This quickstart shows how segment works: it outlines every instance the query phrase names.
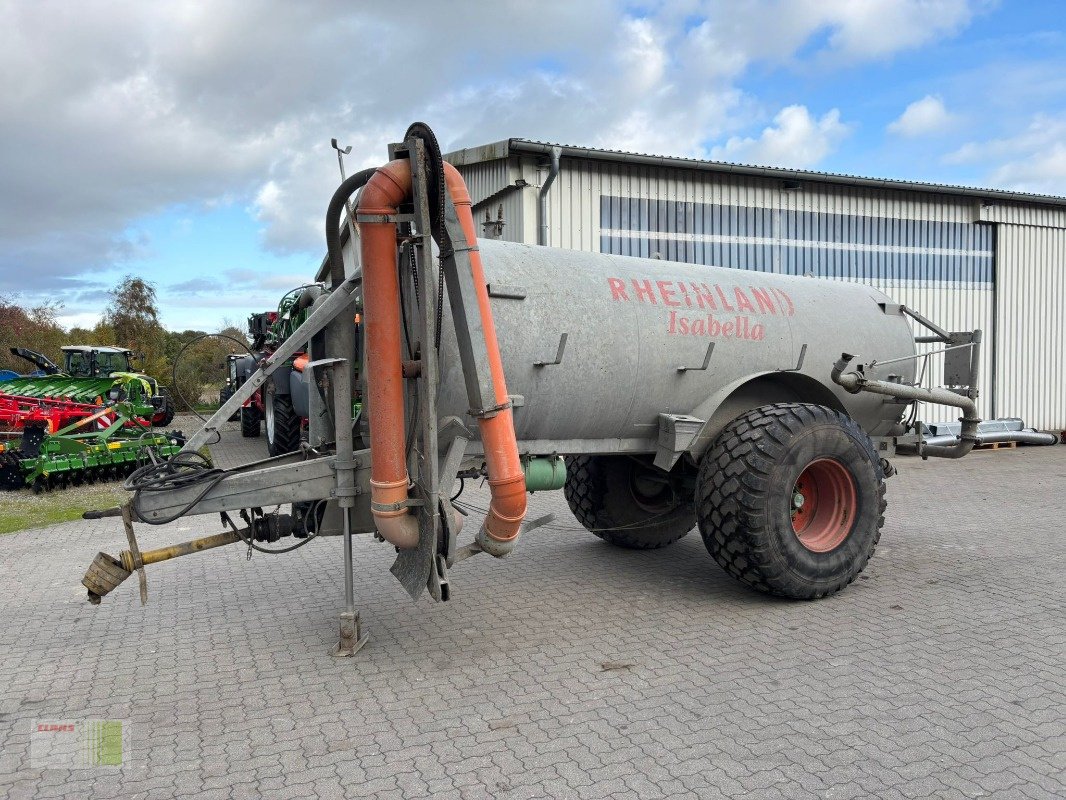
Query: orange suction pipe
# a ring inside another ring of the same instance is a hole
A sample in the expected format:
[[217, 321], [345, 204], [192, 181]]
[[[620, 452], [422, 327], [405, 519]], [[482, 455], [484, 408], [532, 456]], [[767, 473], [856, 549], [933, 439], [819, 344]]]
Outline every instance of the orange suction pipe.
[[[371, 447], [371, 508], [379, 532], [387, 541], [404, 550], [418, 545], [418, 523], [407, 507], [409, 477], [406, 469], [399, 283], [397, 266], [396, 225], [392, 219], [399, 205], [411, 194], [411, 173], [409, 161], [400, 158], [378, 169], [362, 191], [357, 212], [360, 218], [379, 216], [381, 221], [360, 221], [367, 376]], [[519, 458], [511, 408], [507, 407], [479, 419], [492, 498], [489, 513], [476, 541], [484, 550], [499, 557], [510, 552], [517, 541], [526, 509], [525, 482]], [[502, 365], [479, 253], [472, 249], [470, 256], [497, 407], [509, 403]], [[460, 174], [445, 163], [446, 184], [469, 245], [476, 242], [470, 197]]]
[[[496, 405], [500, 410], [491, 415], [478, 418], [492, 499], [486, 519], [475, 540], [483, 550], [498, 558], [510, 553], [517, 543], [527, 506], [525, 479], [519, 456], [511, 406], [506, 386], [501, 356], [479, 250], [475, 249], [469, 252], [472, 276], [477, 296]], [[453, 166], [444, 162], [445, 184], [453, 203], [468, 245], [474, 246], [477, 240], [472, 211], [472, 202], [463, 178]]]

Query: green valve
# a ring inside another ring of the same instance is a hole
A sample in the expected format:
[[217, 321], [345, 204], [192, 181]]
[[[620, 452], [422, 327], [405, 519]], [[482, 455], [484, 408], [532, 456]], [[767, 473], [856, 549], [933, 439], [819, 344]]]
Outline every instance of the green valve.
[[566, 469], [564, 459], [560, 456], [552, 457], [536, 457], [522, 460], [527, 492], [553, 490], [562, 489], [566, 479]]

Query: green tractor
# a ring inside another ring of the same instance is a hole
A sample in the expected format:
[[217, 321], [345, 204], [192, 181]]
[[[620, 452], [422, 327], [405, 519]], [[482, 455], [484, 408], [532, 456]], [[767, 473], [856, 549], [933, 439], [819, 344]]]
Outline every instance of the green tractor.
[[70, 401], [76, 403], [91, 404], [112, 401], [123, 401], [131, 403], [138, 413], [150, 419], [152, 427], [167, 427], [173, 420], [175, 409], [172, 399], [155, 379], [136, 370], [132, 363], [134, 355], [130, 349], [108, 346], [84, 345], [62, 346], [64, 365], [62, 369], [41, 354], [22, 348], [11, 348], [11, 352], [33, 363], [37, 368], [37, 375], [0, 381], [0, 393], [8, 396]]
[[143, 464], [168, 458], [179, 451], [184, 440], [179, 431], [159, 432], [151, 429], [168, 425], [174, 417], [174, 404], [154, 379], [131, 369], [132, 350], [114, 347], [65, 346], [63, 370], [41, 354], [15, 347], [10, 352], [35, 364], [35, 374], [0, 380], [0, 490], [15, 490], [31, 486], [36, 492], [99, 480], [110, 480], [125, 476]]

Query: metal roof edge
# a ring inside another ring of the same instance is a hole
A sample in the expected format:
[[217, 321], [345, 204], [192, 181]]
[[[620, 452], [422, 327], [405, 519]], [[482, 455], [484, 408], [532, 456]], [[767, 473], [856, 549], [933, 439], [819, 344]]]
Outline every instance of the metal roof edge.
[[457, 150], [444, 154], [443, 159], [455, 166], [464, 166], [509, 157], [512, 143], [520, 140], [505, 139], [479, 146]]
[[876, 178], [776, 167], [765, 167], [681, 157], [656, 155], [556, 144], [520, 138], [512, 138], [481, 146], [458, 150], [445, 155], [445, 159], [457, 167], [506, 157], [512, 153], [527, 153], [548, 154], [553, 147], [561, 147], [563, 157], [641, 164], [663, 167], [689, 169], [741, 176], [812, 182], [817, 183], [972, 197], [987, 201], [1013, 201], [1066, 208], [1066, 197], [997, 189], [882, 178]]

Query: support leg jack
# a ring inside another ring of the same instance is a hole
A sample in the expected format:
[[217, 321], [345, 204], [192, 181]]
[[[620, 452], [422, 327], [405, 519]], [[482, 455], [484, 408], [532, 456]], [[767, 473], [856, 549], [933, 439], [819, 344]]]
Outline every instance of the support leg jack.
[[341, 658], [346, 657], [353, 657], [365, 645], [369, 638], [369, 634], [362, 632], [359, 614], [357, 611], [344, 611], [339, 616], [339, 641], [335, 649], [331, 652], [332, 656]]
[[344, 542], [345, 600], [346, 610], [339, 615], [339, 641], [337, 646], [330, 654], [335, 657], [353, 657], [368, 641], [369, 635], [362, 632], [359, 614], [355, 607], [352, 542], [350, 508], [341, 506]]

